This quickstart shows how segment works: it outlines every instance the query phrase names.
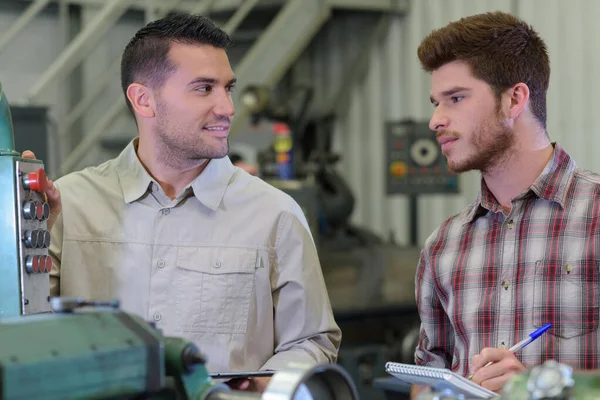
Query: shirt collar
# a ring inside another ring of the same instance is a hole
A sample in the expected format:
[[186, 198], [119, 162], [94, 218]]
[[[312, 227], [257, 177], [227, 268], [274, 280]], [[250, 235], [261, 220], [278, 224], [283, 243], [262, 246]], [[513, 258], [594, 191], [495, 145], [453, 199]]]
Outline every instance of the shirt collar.
[[[542, 172], [536, 179], [529, 189], [514, 199], [522, 199], [528, 196], [532, 193], [539, 198], [557, 203], [562, 207], [564, 207], [570, 184], [574, 176], [577, 167], [575, 162], [562, 147], [557, 143], [552, 143], [554, 150], [553, 155]], [[489, 211], [496, 212], [503, 209], [494, 196], [490, 191], [482, 177], [480, 193], [477, 200], [467, 215], [466, 222], [471, 222], [477, 217], [485, 214]]]
[[129, 143], [116, 159], [116, 170], [124, 197], [124, 201], [128, 204], [137, 200], [147, 192], [149, 187], [154, 180], [145, 169], [141, 163], [136, 153], [138, 138], [135, 138]]
[[[213, 210], [218, 208], [222, 200], [228, 185], [236, 169], [227, 156], [220, 159], [211, 159], [200, 175], [193, 180], [184, 191], [191, 187], [196, 198], [206, 206]], [[147, 193], [151, 184], [156, 182], [149, 174], [140, 161], [136, 153], [138, 138], [134, 138], [126, 147], [116, 159], [116, 168], [124, 198], [125, 203], [131, 203], [137, 200]]]

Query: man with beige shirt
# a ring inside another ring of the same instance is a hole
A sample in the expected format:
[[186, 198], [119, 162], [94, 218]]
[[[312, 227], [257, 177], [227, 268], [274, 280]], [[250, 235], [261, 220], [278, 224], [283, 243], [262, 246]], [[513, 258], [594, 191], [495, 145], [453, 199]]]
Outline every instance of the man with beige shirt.
[[[99, 166], [70, 174], [58, 180], [48, 194], [54, 210], [62, 210], [53, 223], [51, 251], [54, 261], [51, 286], [52, 295], [79, 296], [90, 299], [119, 299], [123, 309], [155, 322], [164, 334], [182, 336], [194, 341], [208, 357], [208, 369], [213, 372], [284, 368], [289, 362], [319, 363], [336, 361], [341, 333], [333, 318], [316, 251], [306, 220], [300, 208], [291, 197], [232, 165], [228, 157], [228, 136], [234, 109], [231, 94], [236, 81], [225, 51], [230, 41], [227, 35], [206, 18], [182, 14], [175, 14], [149, 24], [138, 32], [125, 49], [122, 62], [122, 86], [130, 109], [135, 117], [139, 135], [118, 157]], [[242, 383], [240, 388], [262, 391], [269, 379], [259, 378]]]

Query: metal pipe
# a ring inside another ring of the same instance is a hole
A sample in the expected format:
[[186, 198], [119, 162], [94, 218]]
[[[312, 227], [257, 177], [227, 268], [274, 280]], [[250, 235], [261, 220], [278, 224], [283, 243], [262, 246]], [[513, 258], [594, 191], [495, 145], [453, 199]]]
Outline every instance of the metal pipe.
[[223, 28], [224, 31], [231, 35], [238, 27], [243, 20], [245, 18], [258, 2], [258, 0], [246, 0], [235, 12], [233, 16], [226, 23]]
[[120, 95], [111, 102], [112, 105], [101, 118], [97, 121], [88, 134], [84, 136], [80, 143], [71, 151], [62, 164], [59, 171], [59, 175], [63, 175], [71, 171], [86, 155], [91, 147], [94, 146], [100, 137], [105, 134], [108, 128], [125, 109], [122, 97]]
[[0, 38], [0, 53], [8, 43], [38, 14], [43, 10], [50, 1], [51, 0], [36, 0], [31, 4], [27, 8], [2, 36]]
[[75, 68], [102, 38], [109, 28], [127, 9], [133, 0], [108, 0], [106, 4], [86, 26], [69, 44], [65, 49], [33, 86], [26, 95], [26, 102], [33, 103], [38, 98], [40, 93], [49, 85], [59, 79], [61, 79]]

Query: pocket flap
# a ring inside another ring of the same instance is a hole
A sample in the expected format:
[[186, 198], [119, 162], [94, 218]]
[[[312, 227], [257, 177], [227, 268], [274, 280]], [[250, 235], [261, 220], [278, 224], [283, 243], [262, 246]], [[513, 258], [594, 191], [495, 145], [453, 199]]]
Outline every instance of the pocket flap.
[[179, 247], [177, 254], [177, 266], [183, 269], [212, 274], [243, 273], [253, 273], [256, 268], [258, 253], [256, 249], [225, 247]]

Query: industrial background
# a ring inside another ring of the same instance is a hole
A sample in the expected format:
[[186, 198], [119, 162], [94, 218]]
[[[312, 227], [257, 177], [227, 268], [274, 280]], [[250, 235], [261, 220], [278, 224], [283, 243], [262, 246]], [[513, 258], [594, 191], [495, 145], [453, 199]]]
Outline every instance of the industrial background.
[[[268, 155], [263, 152], [273, 142], [273, 114], [251, 110], [242, 103], [242, 95], [251, 87], [268, 90], [271, 104], [289, 104], [306, 118], [303, 127], [312, 126], [314, 137], [307, 134], [299, 145], [317, 148], [315, 159], [306, 162], [304, 178], [311, 173], [308, 164], [326, 165], [338, 190], [350, 196], [348, 227], [341, 235], [319, 237], [318, 214], [313, 222], [332, 302], [347, 338], [342, 358], [366, 392], [372, 381], [389, 357], [410, 357], [415, 338], [414, 291], [413, 275], [420, 245], [441, 222], [473, 201], [479, 187], [479, 175], [471, 172], [454, 178], [443, 171], [443, 158], [426, 144], [432, 134], [422, 127], [431, 117], [428, 75], [421, 70], [415, 52], [425, 35], [455, 19], [482, 12], [500, 10], [522, 17], [540, 33], [548, 45], [552, 69], [548, 102], [548, 131], [552, 140], [560, 142], [582, 167], [600, 172], [600, 159], [596, 154], [600, 138], [595, 132], [595, 113], [600, 107], [600, 80], [594, 78], [600, 69], [600, 53], [594, 48], [599, 29], [600, 1], [589, 0], [104, 0], [0, 0], [0, 78], [13, 112], [17, 150], [33, 149], [45, 162], [50, 177], [57, 178], [69, 172], [100, 163], [115, 156], [135, 134], [135, 125], [127, 111], [120, 86], [119, 66], [122, 50], [134, 33], [146, 23], [174, 10], [206, 14], [222, 25], [235, 41], [229, 56], [239, 80], [235, 96], [237, 114], [231, 137], [231, 149], [268, 170]], [[428, 174], [410, 188], [394, 178], [393, 161], [412, 162], [414, 157], [425, 157], [415, 165], [414, 174]], [[311, 212], [311, 190], [294, 192], [307, 212]], [[363, 317], [373, 318], [372, 335], [352, 333], [361, 326]], [[400, 152], [410, 144], [421, 143], [418, 154]], [[388, 322], [399, 315], [406, 317], [410, 324]], [[399, 134], [402, 129], [412, 130], [410, 141]], [[354, 264], [339, 254], [350, 249]], [[310, 93], [304, 109], [300, 106], [307, 87]], [[298, 188], [282, 185], [292, 193]]]

